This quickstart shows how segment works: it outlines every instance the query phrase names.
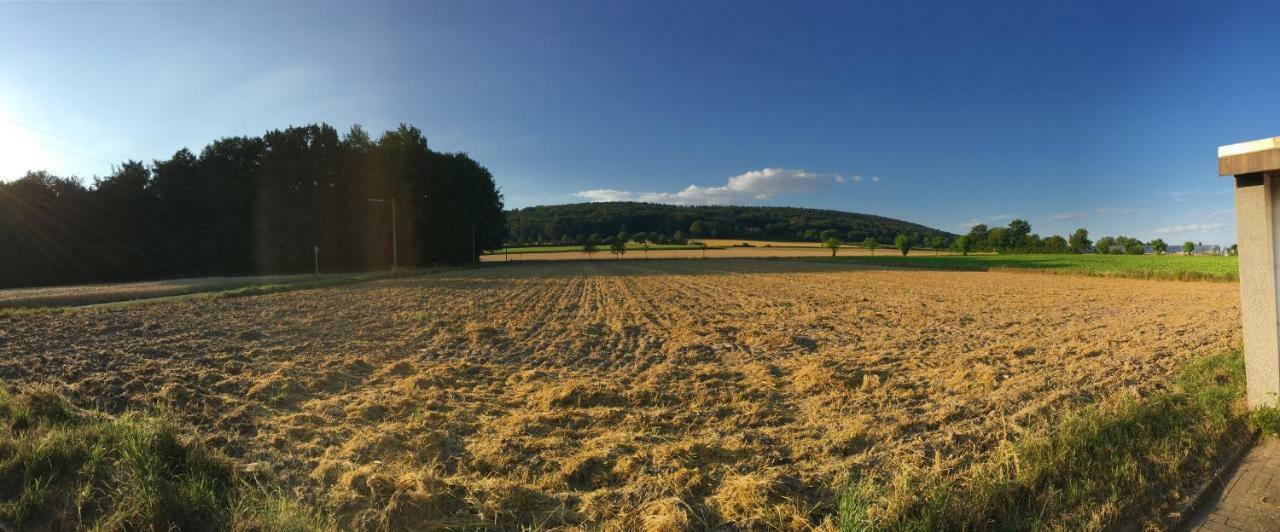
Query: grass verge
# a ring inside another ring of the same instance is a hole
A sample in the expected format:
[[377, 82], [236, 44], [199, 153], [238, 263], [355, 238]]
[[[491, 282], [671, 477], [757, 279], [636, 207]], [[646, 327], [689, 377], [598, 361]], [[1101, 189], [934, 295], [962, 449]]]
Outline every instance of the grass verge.
[[1040, 422], [1039, 427], [1016, 441], [1005, 443], [987, 460], [960, 472], [905, 468], [889, 478], [864, 477], [850, 482], [839, 502], [841, 530], [1105, 530], [1124, 523], [1157, 523], [1221, 462], [1248, 441], [1253, 429], [1244, 401], [1244, 365], [1239, 352], [1212, 356], [1193, 362], [1183, 371], [1172, 389], [1141, 399], [1123, 397]]
[[236, 472], [226, 460], [181, 435], [174, 424], [162, 417], [131, 413], [116, 417], [76, 409], [63, 397], [48, 389], [32, 389], [13, 395], [0, 389], [0, 522], [20, 530], [270, 530], [293, 531], [334, 529], [331, 518], [299, 505], [259, 481]]
[[409, 277], [426, 273], [438, 273], [466, 267], [437, 267], [429, 269], [406, 270], [394, 273], [387, 272], [327, 276], [310, 280], [286, 283], [254, 284], [219, 290], [197, 292], [77, 305], [38, 307], [14, 307], [0, 308], [0, 319], [9, 318], [17, 318], [30, 315], [57, 313], [78, 309], [95, 308], [126, 308], [140, 305], [161, 303], [191, 299], [218, 299], [248, 297], [300, 290], [326, 288], [392, 278]]
[[5, 318], [17, 318], [30, 315], [49, 314], [56, 314], [65, 311], [68, 307], [19, 307], [15, 308], [0, 308], [0, 319]]
[[930, 256], [926, 255], [883, 255], [879, 256], [787, 258], [783, 260], [829, 261], [852, 264], [926, 269], [972, 271], [1024, 271], [1105, 277], [1191, 281], [1237, 281], [1239, 277], [1237, 257], [1162, 255], [949, 255]]

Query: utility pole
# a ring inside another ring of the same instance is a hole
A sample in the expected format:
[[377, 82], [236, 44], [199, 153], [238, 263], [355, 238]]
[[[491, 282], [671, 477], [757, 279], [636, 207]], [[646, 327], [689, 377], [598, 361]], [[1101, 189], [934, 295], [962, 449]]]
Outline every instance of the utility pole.
[[318, 244], [313, 247], [314, 255], [315, 275], [319, 275], [320, 271], [319, 270], [318, 255], [319, 257], [320, 248]]

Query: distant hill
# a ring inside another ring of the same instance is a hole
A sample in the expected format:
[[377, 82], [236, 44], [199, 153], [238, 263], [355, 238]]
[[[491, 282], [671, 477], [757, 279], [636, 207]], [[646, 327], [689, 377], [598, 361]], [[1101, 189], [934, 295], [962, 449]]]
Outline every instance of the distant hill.
[[827, 210], [789, 207], [729, 206], [685, 206], [632, 202], [602, 202], [530, 207], [506, 212], [513, 243], [578, 243], [594, 234], [604, 237], [615, 235], [620, 231], [657, 233], [663, 238], [733, 238], [790, 241], [817, 241], [822, 231], [835, 229], [845, 242], [860, 242], [870, 235], [883, 244], [890, 244], [898, 234], [907, 234], [919, 244], [929, 237], [942, 236], [949, 243], [956, 235], [910, 222], [874, 215]]

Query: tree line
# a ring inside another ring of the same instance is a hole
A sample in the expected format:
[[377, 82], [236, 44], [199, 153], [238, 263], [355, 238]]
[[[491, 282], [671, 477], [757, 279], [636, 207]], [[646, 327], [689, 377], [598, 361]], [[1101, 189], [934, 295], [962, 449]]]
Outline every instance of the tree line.
[[825, 231], [836, 231], [843, 241], [861, 241], [869, 237], [882, 242], [893, 242], [897, 235], [904, 234], [920, 245], [925, 245], [934, 237], [941, 237], [949, 244], [955, 235], [917, 224], [880, 216], [827, 210], [786, 207], [728, 206], [685, 206], [632, 202], [602, 202], [532, 207], [507, 211], [513, 245], [584, 245], [593, 235], [611, 235], [628, 231], [654, 235], [654, 242], [671, 242], [686, 239], [718, 238], [725, 239], [798, 241], [818, 242]]
[[0, 287], [111, 281], [186, 276], [313, 272], [317, 246], [321, 271], [352, 271], [391, 267], [393, 253], [392, 224], [399, 267], [474, 261], [482, 250], [500, 247], [508, 235], [502, 198], [489, 171], [465, 154], [433, 152], [419, 129], [405, 124], [374, 139], [358, 125], [342, 135], [326, 123], [268, 131], [264, 135], [221, 138], [204, 147], [198, 155], [184, 147], [167, 160], [123, 162], [105, 177], [95, 177], [90, 183], [37, 170], [0, 187]]
[[[1026, 220], [1014, 219], [1005, 227], [990, 228], [984, 224], [974, 225], [968, 233], [956, 239], [951, 245], [953, 251], [966, 254], [970, 252], [993, 252], [1005, 254], [1058, 253], [1062, 254], [1071, 253], [1081, 254], [1085, 253], [1142, 255], [1149, 251], [1164, 255], [1170, 248], [1169, 244], [1159, 238], [1146, 242], [1127, 236], [1104, 236], [1092, 241], [1087, 230], [1081, 227], [1066, 237], [1055, 235], [1043, 238], [1031, 231], [1031, 225]], [[1179, 251], [1185, 254], [1192, 254], [1199, 244], [1188, 240], [1180, 246]], [[1236, 245], [1228, 249], [1228, 253], [1234, 253]]]

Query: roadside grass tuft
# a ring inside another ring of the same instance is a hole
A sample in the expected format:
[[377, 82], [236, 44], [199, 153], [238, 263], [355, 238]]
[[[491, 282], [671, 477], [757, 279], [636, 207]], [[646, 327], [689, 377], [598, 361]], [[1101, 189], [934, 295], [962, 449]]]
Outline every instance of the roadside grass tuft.
[[17, 307], [15, 308], [0, 308], [0, 318], [18, 318], [26, 316], [42, 314], [57, 314], [66, 310], [66, 307]]
[[1273, 436], [1280, 436], [1280, 408], [1274, 407], [1266, 407], [1255, 410], [1251, 416], [1252, 423], [1261, 431], [1266, 434]]
[[1245, 383], [1242, 356], [1237, 352], [1202, 358], [1186, 367], [1172, 389], [1141, 399], [1125, 396], [1039, 422], [1036, 428], [1017, 440], [1003, 442], [989, 459], [957, 472], [905, 467], [888, 478], [862, 477], [849, 482], [838, 504], [842, 530], [1099, 530], [1127, 522], [1156, 523], [1220, 462], [1250, 440], [1252, 430], [1243, 400]]
[[114, 417], [77, 408], [51, 388], [31, 388], [15, 394], [0, 390], [0, 521], [18, 529], [180, 530], [321, 530], [333, 528], [328, 517], [302, 507], [237, 473], [226, 460], [182, 436], [176, 425], [163, 417], [132, 413]]

